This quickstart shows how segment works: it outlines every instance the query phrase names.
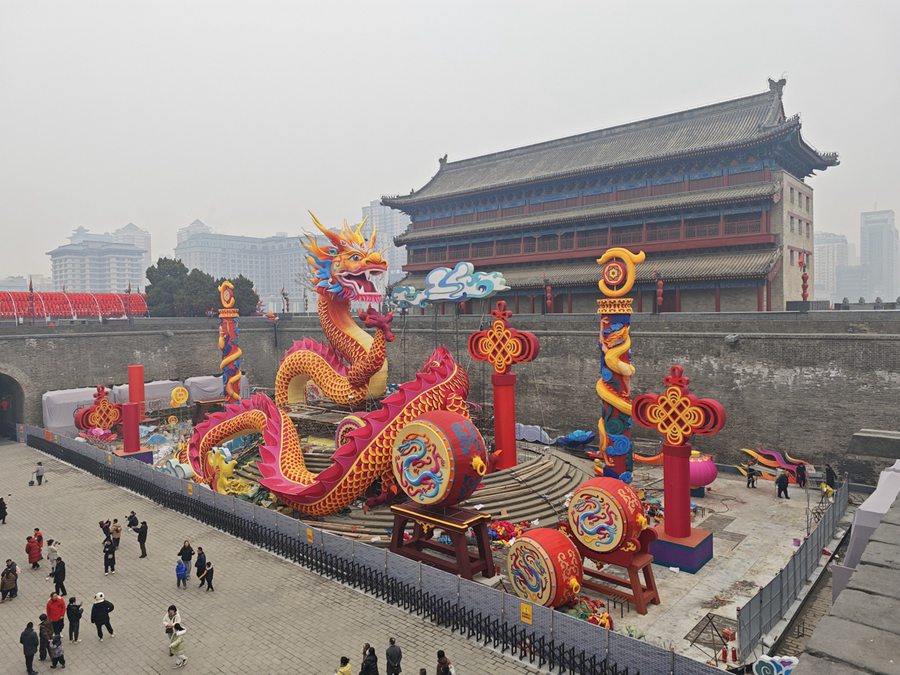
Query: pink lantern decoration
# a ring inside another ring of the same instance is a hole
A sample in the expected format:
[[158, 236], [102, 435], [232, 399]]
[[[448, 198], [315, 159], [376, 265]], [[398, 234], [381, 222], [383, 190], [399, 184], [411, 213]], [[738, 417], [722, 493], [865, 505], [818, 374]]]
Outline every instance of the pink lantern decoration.
[[698, 453], [695, 450], [690, 458], [689, 471], [690, 487], [695, 489], [708, 486], [717, 478], [718, 470], [711, 455]]

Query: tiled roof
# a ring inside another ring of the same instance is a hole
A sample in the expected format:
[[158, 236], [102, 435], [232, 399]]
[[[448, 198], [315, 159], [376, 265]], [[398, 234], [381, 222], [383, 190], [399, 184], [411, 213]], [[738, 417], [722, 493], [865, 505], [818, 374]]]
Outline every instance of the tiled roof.
[[[407, 195], [382, 198], [384, 204], [398, 208], [427, 200], [532, 182], [660, 161], [748, 145], [799, 130], [800, 122], [797, 116], [785, 120], [781, 97], [783, 82], [770, 81], [770, 90], [763, 93], [591, 132], [454, 162], [441, 160], [438, 172], [424, 187]], [[819, 170], [837, 163], [836, 156], [820, 154], [802, 143], [810, 152], [809, 158]]]
[[543, 226], [587, 219], [602, 219], [649, 212], [692, 208], [723, 203], [742, 202], [768, 198], [780, 190], [780, 182], [773, 181], [755, 184], [636, 199], [602, 205], [568, 209], [555, 212], [522, 216], [479, 223], [457, 224], [406, 232], [395, 238], [395, 244], [402, 245], [423, 241], [429, 241], [442, 236], [467, 236], [479, 232], [489, 232]]
[[[652, 256], [637, 266], [637, 283], [655, 283], [654, 267], [658, 269], [663, 281], [686, 281], [742, 279], [755, 279], [762, 278], [771, 271], [781, 255], [780, 249], [768, 249], [736, 250], [698, 254], [687, 252], [678, 255]], [[572, 286], [596, 284], [599, 280], [600, 268], [593, 258], [576, 261], [542, 262], [499, 268], [511, 289], [542, 287], [546, 278], [552, 286]], [[410, 285], [420, 289], [424, 288], [425, 271], [408, 275], [399, 285]], [[484, 270], [495, 270], [490, 264], [480, 266]]]

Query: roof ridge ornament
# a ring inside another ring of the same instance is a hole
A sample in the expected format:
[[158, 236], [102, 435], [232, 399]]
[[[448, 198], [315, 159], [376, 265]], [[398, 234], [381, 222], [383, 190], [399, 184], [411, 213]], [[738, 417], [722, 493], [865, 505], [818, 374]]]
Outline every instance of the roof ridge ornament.
[[776, 93], [779, 97], [783, 95], [783, 90], [786, 85], [787, 79], [783, 76], [777, 81], [773, 80], [772, 78], [768, 78], [768, 83], [770, 92]]

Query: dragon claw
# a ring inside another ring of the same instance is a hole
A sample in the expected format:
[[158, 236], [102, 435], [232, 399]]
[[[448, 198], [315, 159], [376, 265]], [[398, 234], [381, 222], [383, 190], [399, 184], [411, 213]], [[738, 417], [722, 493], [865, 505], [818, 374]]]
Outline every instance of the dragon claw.
[[395, 337], [390, 327], [394, 314], [391, 310], [387, 315], [383, 315], [372, 307], [368, 307], [367, 310], [359, 312], [359, 317], [364, 323], [366, 327], [371, 328], [378, 329], [383, 331], [385, 341], [389, 342], [393, 341]]

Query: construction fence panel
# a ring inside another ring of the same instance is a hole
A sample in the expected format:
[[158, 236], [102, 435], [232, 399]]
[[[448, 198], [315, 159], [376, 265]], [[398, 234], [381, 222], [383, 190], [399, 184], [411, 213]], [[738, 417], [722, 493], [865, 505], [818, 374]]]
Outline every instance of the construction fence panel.
[[419, 563], [398, 555], [388, 552], [387, 557], [387, 567], [386, 572], [389, 577], [407, 584], [411, 584], [417, 588], [419, 587]]
[[[556, 642], [568, 645], [576, 645], [580, 648], [585, 650], [589, 656], [595, 656], [599, 661], [609, 656], [611, 632], [565, 613], [557, 612], [553, 619], [553, 637]], [[619, 665], [627, 665], [626, 660]]]
[[356, 542], [354, 548], [354, 559], [366, 568], [380, 572], [385, 572], [386, 562], [387, 550], [360, 542]]
[[255, 517], [256, 523], [260, 526], [274, 531], [276, 528], [276, 520], [278, 515], [278, 511], [257, 506], [255, 508]]
[[[250, 523], [255, 522], [255, 516], [256, 508], [254, 504], [245, 500], [236, 499], [234, 503], [234, 509], [235, 515], [239, 517], [245, 521]], [[196, 495], [197, 489], [195, 486], [194, 491]]]
[[723, 671], [696, 660], [686, 657], [676, 653], [672, 653], [672, 660], [673, 666], [671, 672], [675, 675], [720, 675]]
[[322, 532], [322, 545], [325, 551], [331, 554], [347, 560], [351, 560], [353, 556], [353, 542], [343, 537], [326, 532]]
[[442, 571], [428, 565], [421, 565], [421, 589], [424, 593], [428, 593], [442, 599], [456, 604], [458, 600], [458, 590], [460, 577]]
[[459, 585], [459, 594], [460, 602], [467, 610], [472, 610], [495, 619], [503, 619], [503, 593], [475, 582], [460, 578]]

